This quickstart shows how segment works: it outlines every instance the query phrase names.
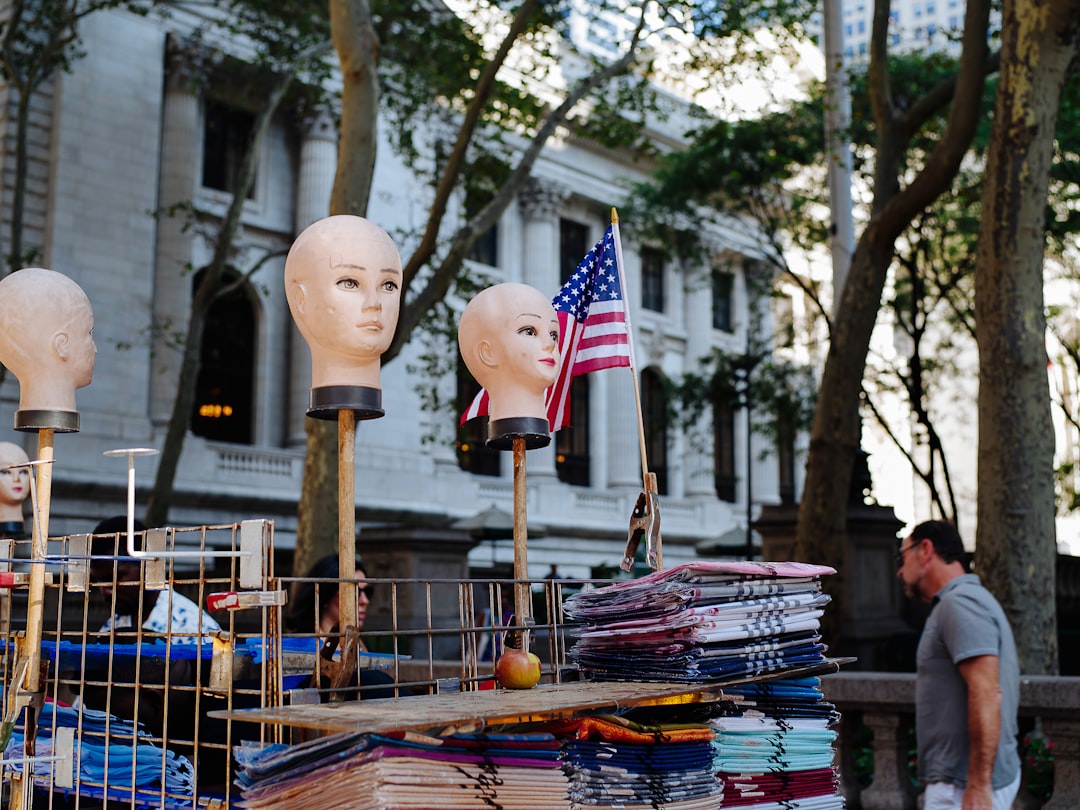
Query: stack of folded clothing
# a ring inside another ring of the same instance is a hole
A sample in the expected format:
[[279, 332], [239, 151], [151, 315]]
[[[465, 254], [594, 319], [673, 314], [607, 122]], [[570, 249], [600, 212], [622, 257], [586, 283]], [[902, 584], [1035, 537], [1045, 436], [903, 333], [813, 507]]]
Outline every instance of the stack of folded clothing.
[[[97, 710], [59, 706], [51, 702], [45, 704], [39, 714], [34, 756], [43, 758], [34, 767], [35, 782], [60, 792], [77, 793], [83, 797], [105, 797], [138, 806], [171, 807], [190, 807], [194, 788], [194, 773], [191, 761], [180, 755], [147, 742], [145, 732], [131, 722]], [[60, 755], [53, 746], [55, 730], [62, 728], [76, 729], [74, 749], [76, 764], [48, 758]], [[24, 736], [20, 717], [4, 753], [4, 759], [13, 761], [12, 768], [21, 772]], [[72, 781], [76, 787], [68, 789], [58, 788], [56, 776], [61, 768], [74, 769]]]
[[648, 680], [705, 682], [747, 677], [824, 663], [825, 648], [818, 631], [823, 610], [830, 598], [821, 591], [820, 576], [835, 573], [831, 567], [801, 563], [693, 562], [569, 597], [564, 605], [568, 615], [584, 624], [571, 654], [587, 677], [596, 680]]
[[544, 727], [565, 741], [563, 751], [564, 769], [569, 779], [572, 807], [643, 809], [663, 807], [669, 810], [692, 810], [718, 807], [721, 788], [712, 771], [714, 731], [704, 723], [637, 723], [624, 717], [604, 716], [552, 722]]
[[836, 733], [831, 729], [840, 718], [833, 706], [824, 701], [817, 677], [738, 685], [725, 689], [725, 693], [738, 698], [739, 702], [722, 704], [724, 711], [709, 722], [716, 732], [714, 768], [723, 788], [723, 806], [762, 810], [785, 808], [789, 810], [838, 810], [844, 807], [833, 762]]
[[568, 806], [568, 782], [560, 768], [559, 741], [549, 733], [505, 734], [463, 734], [439, 737], [413, 732], [397, 732], [391, 735], [364, 735], [346, 732], [291, 746], [243, 747], [235, 752], [239, 775], [236, 781], [243, 795], [236, 805], [245, 808], [287, 808], [298, 810], [344, 807], [383, 810], [438, 807], [450, 810], [482, 810], [486, 808], [551, 808]]

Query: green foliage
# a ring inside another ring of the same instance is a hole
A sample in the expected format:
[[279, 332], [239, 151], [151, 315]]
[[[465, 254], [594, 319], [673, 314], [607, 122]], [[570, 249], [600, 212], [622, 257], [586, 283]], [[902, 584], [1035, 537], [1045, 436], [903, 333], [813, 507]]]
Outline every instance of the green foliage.
[[1067, 244], [1076, 242], [1076, 234], [1080, 232], [1080, 71], [1074, 71], [1070, 76], [1063, 90], [1056, 131], [1055, 148], [1055, 159], [1051, 167], [1046, 221], [1049, 238], [1053, 249], [1059, 256], [1065, 249]]
[[1053, 793], [1054, 781], [1054, 762], [1053, 743], [1042, 735], [1037, 733], [1026, 734], [1021, 742], [1021, 750], [1023, 782], [1028, 792], [1043, 804], [1047, 802]]
[[685, 230], [679, 226], [687, 219], [700, 217], [703, 205], [730, 214], [763, 215], [778, 228], [782, 224], [776, 215], [799, 204], [800, 199], [789, 194], [785, 187], [807, 166], [823, 159], [824, 142], [821, 99], [794, 104], [789, 110], [746, 121], [719, 121], [710, 126], [689, 134], [693, 140], [687, 150], [669, 154], [661, 160], [653, 182], [635, 189], [641, 219], [660, 223], [661, 229], [654, 228], [653, 235], [661, 237], [673, 230]]
[[58, 69], [70, 71], [74, 62], [83, 56], [78, 26], [85, 17], [106, 9], [123, 7], [134, 13], [145, 14], [156, 4], [150, 0], [135, 3], [130, 0], [96, 0], [74, 3], [69, 0], [31, 0], [12, 4], [6, 9], [6, 17], [0, 24], [0, 78], [19, 87], [22, 93], [31, 91]]
[[698, 434], [706, 416], [716, 407], [735, 409], [743, 407], [749, 402], [755, 431], [767, 435], [775, 445], [809, 429], [813, 416], [816, 389], [811, 370], [762, 351], [758, 354], [734, 354], [717, 349], [700, 363], [700, 371], [685, 374], [668, 384], [668, 402], [672, 410], [671, 419], [690, 435], [693, 442], [700, 443], [706, 439]]

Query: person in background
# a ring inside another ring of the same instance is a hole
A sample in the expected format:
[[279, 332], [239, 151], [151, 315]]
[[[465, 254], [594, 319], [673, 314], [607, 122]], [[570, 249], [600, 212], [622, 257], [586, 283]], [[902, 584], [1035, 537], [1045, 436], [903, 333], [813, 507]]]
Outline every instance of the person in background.
[[[313, 628], [318, 635], [325, 636], [337, 631], [340, 625], [339, 590], [339, 560], [337, 555], [328, 555], [317, 561], [306, 574], [304, 580], [297, 584], [295, 594], [290, 601], [288, 620], [289, 628], [296, 632], [311, 632]], [[357, 616], [354, 625], [358, 629], [362, 629], [373, 588], [365, 582], [366, 574], [359, 560], [356, 564], [357, 586]]]
[[[337, 636], [343, 624], [339, 605], [339, 560], [337, 555], [328, 555], [317, 561], [297, 584], [286, 619], [288, 628], [295, 633], [314, 633], [324, 640], [324, 648], [328, 646], [332, 653], [339, 640]], [[358, 680], [354, 674], [349, 684], [353, 689], [359, 684], [359, 695], [361, 699], [382, 698], [408, 694], [408, 690], [394, 688], [394, 679], [385, 672], [361, 667]], [[357, 579], [357, 617], [353, 625], [359, 630], [363, 628], [373, 587], [365, 581], [367, 574], [361, 562], [357, 560], [355, 568]], [[319, 687], [325, 690], [331, 686], [329, 677], [323, 673], [319, 680]], [[342, 690], [348, 699], [355, 699], [357, 692]], [[363, 641], [358, 641], [360, 649], [366, 651]]]
[[[139, 625], [147, 632], [169, 636], [170, 643], [191, 644], [206, 639], [208, 634], [221, 630], [220, 624], [209, 614], [188, 598], [169, 588], [157, 591], [147, 591], [142, 585], [142, 562], [136, 559], [114, 559], [126, 553], [127, 518], [122, 515], [103, 520], [93, 529], [92, 555], [112, 558], [91, 560], [90, 575], [91, 583], [108, 583], [101, 588], [101, 593], [112, 602], [114, 613], [100, 628], [101, 633], [136, 627], [135, 616], [139, 615]], [[146, 526], [136, 519], [134, 526], [136, 532], [146, 532]], [[115, 535], [120, 535], [119, 548], [114, 541]]]
[[916, 727], [919, 778], [926, 786], [923, 810], [1009, 810], [1020, 785], [1020, 763], [1017, 745], [1017, 715], [1019, 699], [1019, 669], [1013, 634], [1001, 606], [965, 565], [965, 548], [955, 527], [939, 520], [920, 523], [900, 544], [896, 556], [898, 575], [907, 596], [932, 605], [917, 650]]
[[[219, 623], [188, 598], [170, 588], [150, 590], [145, 587], [142, 560], [123, 557], [127, 552], [127, 517], [122, 515], [103, 520], [94, 528], [90, 542], [90, 589], [104, 598], [111, 614], [97, 632], [112, 635], [107, 665], [95, 662], [87, 672], [76, 703], [139, 722], [162, 746], [193, 759], [196, 755], [192, 742], [199, 720], [195, 690], [198, 667], [191, 644], [210, 642], [211, 634], [221, 630]], [[147, 648], [162, 647], [162, 640], [174, 646], [171, 656], [150, 655]], [[147, 527], [136, 519], [133, 530], [143, 534]], [[133, 631], [140, 626], [146, 637], [136, 638]]]

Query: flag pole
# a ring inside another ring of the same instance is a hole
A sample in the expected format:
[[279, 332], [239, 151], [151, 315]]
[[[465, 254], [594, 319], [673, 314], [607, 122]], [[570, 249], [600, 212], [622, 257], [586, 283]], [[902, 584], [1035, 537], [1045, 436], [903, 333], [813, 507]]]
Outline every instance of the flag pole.
[[[629, 368], [631, 373], [637, 418], [639, 446], [641, 460], [643, 487], [650, 492], [650, 476], [647, 454], [641, 398], [634, 347], [633, 329], [629, 304], [629, 295], [625, 277], [618, 213], [613, 206], [611, 212], [611, 222], [620, 284], [623, 294], [624, 317], [628, 334]], [[655, 491], [656, 487], [654, 482], [651, 491]]]

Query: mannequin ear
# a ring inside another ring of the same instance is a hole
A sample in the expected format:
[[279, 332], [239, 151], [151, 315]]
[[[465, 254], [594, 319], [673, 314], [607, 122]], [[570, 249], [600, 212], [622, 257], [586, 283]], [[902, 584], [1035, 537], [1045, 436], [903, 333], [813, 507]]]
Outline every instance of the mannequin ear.
[[53, 352], [60, 360], [65, 361], [69, 359], [69, 349], [70, 339], [69, 334], [63, 331], [59, 331], [52, 336], [50, 344]]
[[498, 365], [495, 348], [493, 344], [490, 340], [482, 340], [477, 344], [476, 353], [478, 358], [483, 365], [490, 367], [495, 367]]
[[306, 289], [304, 284], [300, 282], [294, 282], [293, 307], [297, 313], [304, 314], [306, 305]]

